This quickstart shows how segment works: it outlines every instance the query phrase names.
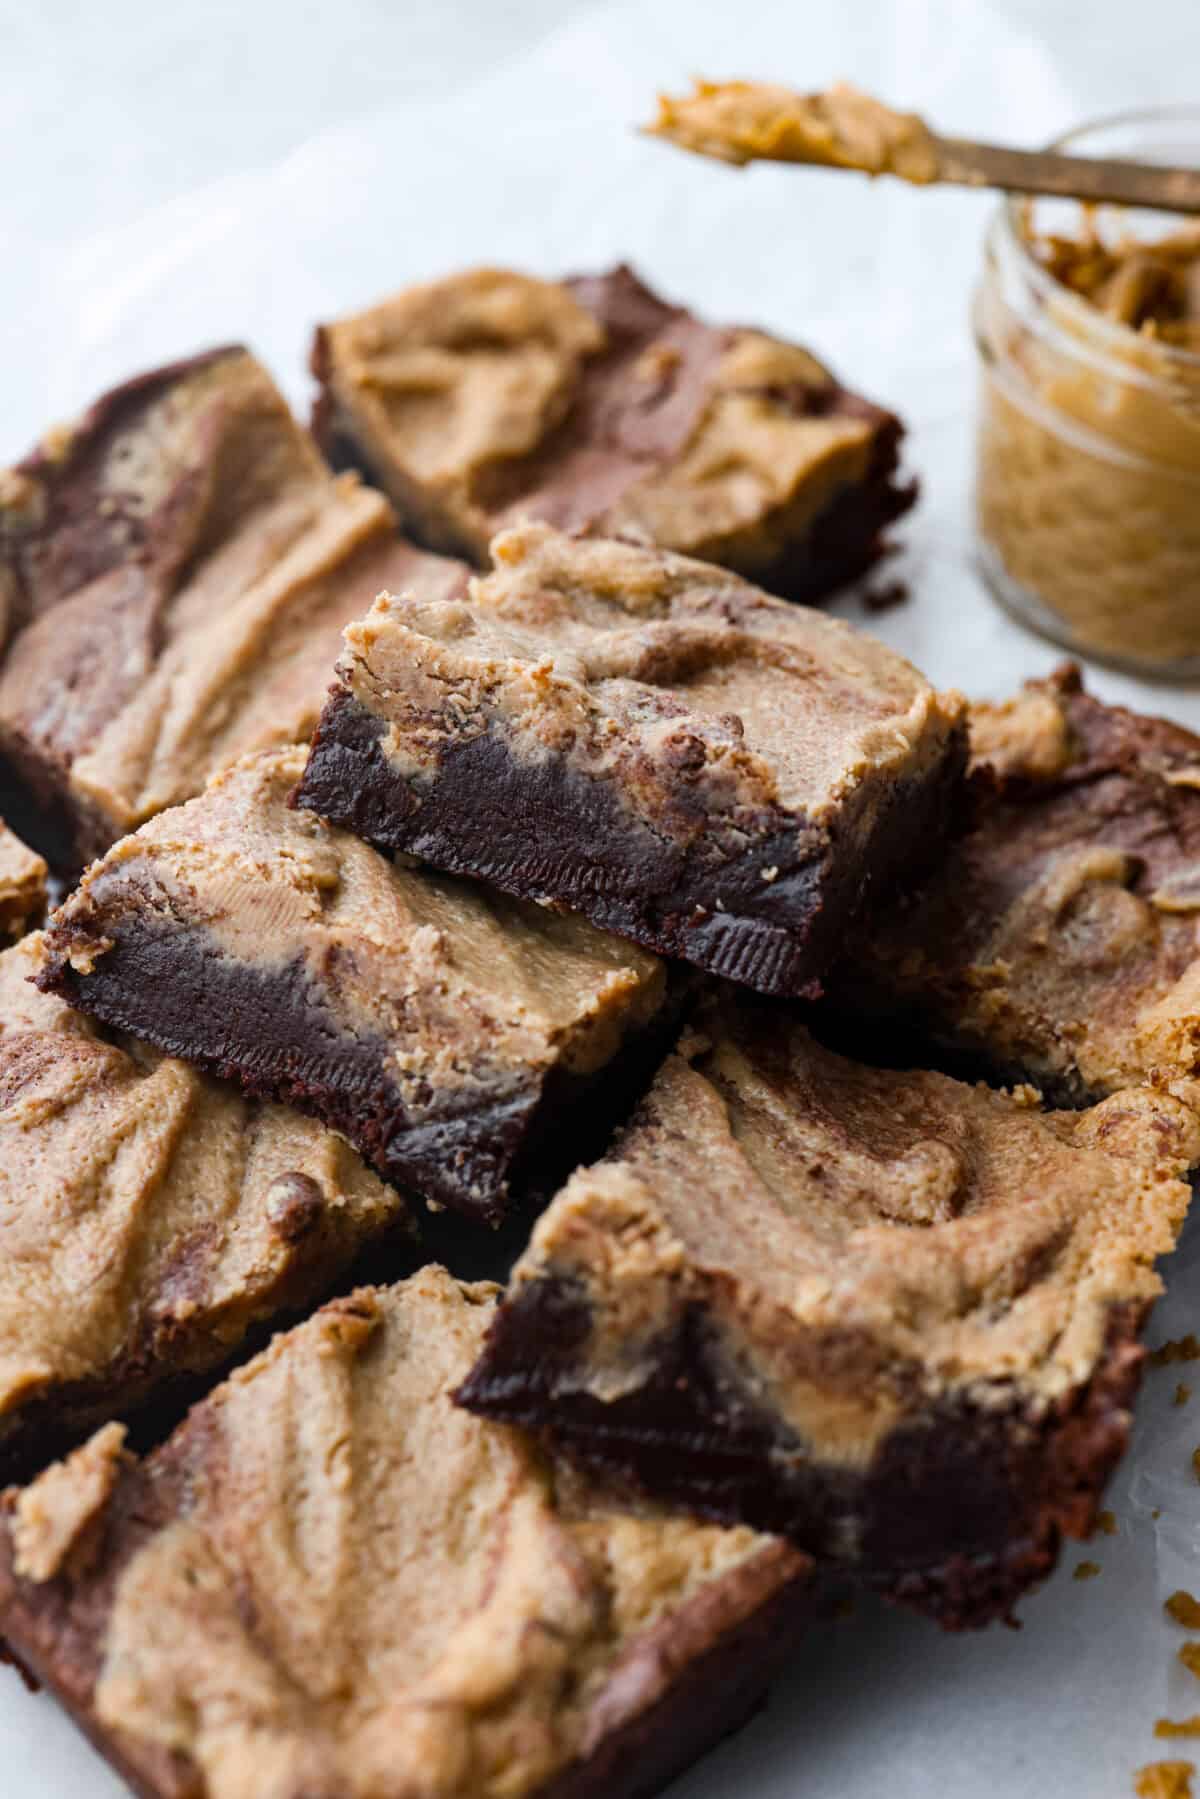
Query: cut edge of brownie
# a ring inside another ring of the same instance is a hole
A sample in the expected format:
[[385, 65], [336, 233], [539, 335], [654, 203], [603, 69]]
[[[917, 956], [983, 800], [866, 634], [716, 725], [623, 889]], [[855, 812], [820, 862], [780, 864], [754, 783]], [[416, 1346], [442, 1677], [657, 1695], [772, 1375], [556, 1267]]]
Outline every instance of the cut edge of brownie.
[[416, 483], [403, 478], [395, 467], [385, 468], [358, 431], [335, 395], [331, 384], [332, 362], [328, 329], [319, 325], [313, 336], [308, 364], [319, 385], [309, 416], [309, 431], [322, 455], [335, 473], [357, 472], [367, 483], [387, 496], [395, 510], [399, 528], [416, 546], [441, 555], [459, 558], [479, 570], [488, 567], [488, 560], [470, 534], [456, 527], [448, 512], [429, 500]]
[[861, 483], [842, 488], [817, 514], [808, 531], [771, 562], [747, 572], [748, 577], [769, 592], [795, 603], [821, 605], [858, 581], [900, 548], [886, 537], [889, 528], [915, 507], [921, 494], [919, 477], [897, 480], [905, 428], [896, 414], [885, 414], [878, 429], [868, 469]]
[[[818, 1560], [832, 1556], [844, 1570], [887, 1597], [923, 1612], [947, 1630], [975, 1629], [1011, 1616], [1016, 1600], [1054, 1569], [1063, 1537], [1085, 1537], [1094, 1526], [1104, 1485], [1127, 1446], [1146, 1352], [1137, 1338], [1148, 1309], [1126, 1303], [1112, 1307], [1103, 1358], [1091, 1378], [1039, 1415], [1015, 1396], [1003, 1409], [950, 1401], [889, 1435], [866, 1472], [814, 1465], [797, 1438], [779, 1429], [745, 1380], [713, 1344], [700, 1313], [687, 1313], [677, 1335], [660, 1345], [654, 1375], [631, 1392], [605, 1402], [571, 1384], [579, 1350], [591, 1330], [588, 1304], [574, 1284], [551, 1277], [533, 1281], [504, 1304], [491, 1328], [479, 1361], [453, 1397], [468, 1410], [530, 1430], [590, 1472], [720, 1524], [742, 1523], [782, 1536]], [[849, 1501], [863, 1521], [848, 1543], [839, 1509]]]
[[0, 722], [0, 811], [16, 832], [44, 858], [57, 878], [72, 882], [89, 862], [103, 854], [113, 841], [114, 822], [71, 786], [69, 765], [33, 744], [15, 727]]
[[[912, 842], [937, 844], [956, 808], [966, 756], [965, 727], [959, 726], [934, 775], [895, 782], [873, 835], [869, 861], [831, 873], [833, 835], [769, 819], [750, 850], [737, 860], [715, 861], [703, 848], [681, 860], [671, 845], [634, 826], [602, 783], [569, 770], [517, 761], [493, 734], [470, 739], [444, 758], [421, 800], [388, 762], [380, 744], [387, 727], [341, 683], [334, 686], [318, 727], [306, 769], [292, 802], [385, 848], [409, 852], [445, 871], [485, 880], [518, 898], [541, 899], [545, 893], [617, 935], [773, 996], [814, 998], [849, 917], [868, 906], [872, 890], [921, 873], [912, 867]], [[581, 848], [593, 859], [601, 845], [606, 867], [619, 870], [623, 892], [577, 864]], [[788, 899], [803, 913], [803, 922], [786, 925], [770, 917]], [[492, 822], [498, 816], [509, 824], [501, 845]], [[761, 878], [764, 861], [777, 870], [769, 885]], [[731, 899], [747, 909], [729, 911]], [[479, 795], [489, 798], [485, 816]]]
[[[84, 976], [72, 965], [72, 952], [95, 941], [86, 918], [51, 923], [36, 985], [107, 1025], [141, 1039], [256, 1098], [290, 1105], [344, 1135], [374, 1169], [399, 1190], [494, 1226], [505, 1218], [511, 1200], [532, 1185], [550, 1191], [578, 1160], [580, 1140], [599, 1147], [670, 1048], [689, 989], [678, 979], [651, 1022], [627, 1036], [613, 1064], [585, 1074], [555, 1066], [542, 1077], [518, 1084], [487, 1106], [468, 1105], [412, 1123], [400, 1087], [381, 1070], [389, 1049], [385, 1039], [350, 1038], [297, 966], [257, 977], [206, 944], [204, 930], [171, 923], [149, 905], [120, 919], [98, 909], [94, 923], [112, 944]], [[253, 1025], [231, 1035], [230, 1019], [249, 1014]], [[329, 1080], [330, 1064], [341, 1064], [341, 1079]]]

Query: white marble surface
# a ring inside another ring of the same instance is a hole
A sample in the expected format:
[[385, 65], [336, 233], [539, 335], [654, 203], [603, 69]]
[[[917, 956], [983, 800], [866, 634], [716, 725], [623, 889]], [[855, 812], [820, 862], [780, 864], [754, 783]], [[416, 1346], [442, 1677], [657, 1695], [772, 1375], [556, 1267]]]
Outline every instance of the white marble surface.
[[[320, 9], [282, 0], [212, 0], [203, 8], [150, 7], [147, 0], [0, 2], [0, 137], [5, 153], [0, 339], [5, 381], [0, 458], [21, 451], [49, 419], [69, 413], [111, 378], [229, 336], [249, 339], [301, 404], [311, 322], [457, 264], [491, 259], [556, 273], [629, 257], [659, 285], [717, 317], [760, 321], [807, 338], [851, 380], [896, 404], [912, 422], [909, 456], [925, 487], [897, 565], [914, 598], [871, 624], [943, 681], [998, 695], [1057, 658], [990, 607], [971, 570], [968, 521], [974, 369], [965, 315], [989, 203], [824, 174], [762, 169], [743, 176], [693, 162], [630, 134], [659, 85], [679, 85], [693, 72], [762, 74], [811, 84], [844, 73], [961, 131], [1033, 143], [1080, 119], [1135, 105], [1193, 99], [1200, 11], [1188, 0], [858, 0], [837, 8], [774, 0], [738, 7], [709, 0], [470, 0], [421, 7], [355, 0]], [[1200, 1491], [1189, 1470], [1200, 1410], [1170, 1404], [1178, 1370], [1150, 1374], [1133, 1452], [1112, 1489], [1120, 1533], [1087, 1550], [1104, 1572], [1085, 1584], [1070, 1578], [1081, 1552], [1022, 1611], [1024, 1629], [955, 1640], [876, 1606], [815, 1632], [764, 1717], [679, 1785], [680, 1799], [723, 1799], [747, 1785], [763, 1799], [923, 1799], [935, 1786], [966, 1799], [1039, 1799], [1053, 1789], [1098, 1799], [1131, 1794], [1133, 1768], [1174, 1750], [1152, 1739], [1154, 1718], [1200, 1711], [1200, 1687], [1173, 1662], [1179, 1634], [1161, 1618], [1161, 1597], [1180, 1584], [1200, 1589]], [[50, 1705], [0, 1678], [0, 1799], [108, 1798], [122, 1790]], [[1174, 1261], [1156, 1336], [1200, 1328], [1200, 1231]], [[1095, 671], [1098, 690], [1200, 724], [1200, 691], [1156, 688]], [[862, 622], [862, 601], [850, 595], [839, 609]]]

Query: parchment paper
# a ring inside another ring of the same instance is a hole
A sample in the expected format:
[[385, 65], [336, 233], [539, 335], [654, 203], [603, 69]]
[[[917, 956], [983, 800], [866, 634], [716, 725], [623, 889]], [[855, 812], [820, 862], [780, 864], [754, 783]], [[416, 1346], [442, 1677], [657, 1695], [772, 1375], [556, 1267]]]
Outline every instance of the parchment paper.
[[[908, 604], [873, 619], [852, 594], [837, 609], [901, 647], [939, 681], [998, 696], [1057, 661], [1057, 651], [1008, 622], [988, 601], [971, 568], [969, 509], [974, 361], [966, 315], [992, 201], [819, 172], [758, 169], [743, 175], [692, 160], [632, 133], [660, 86], [679, 87], [692, 73], [751, 74], [815, 86], [842, 73], [930, 116], [944, 129], [1034, 144], [1075, 122], [1123, 107], [1187, 99], [1197, 37], [1194, 3], [1154, 9], [1144, 31], [1126, 4], [961, 4], [961, 0], [739, 6], [660, 0], [586, 9], [541, 43], [452, 97], [399, 106], [314, 138], [285, 161], [185, 196], [120, 232], [69, 247], [51, 263], [41, 318], [25, 322], [25, 354], [7, 383], [3, 448], [13, 454], [112, 380], [167, 357], [236, 337], [262, 353], [297, 404], [307, 405], [306, 349], [312, 322], [370, 302], [394, 287], [468, 263], [497, 262], [557, 275], [630, 259], [653, 283], [715, 319], [762, 323], [810, 342], [846, 379], [896, 406], [912, 425], [907, 453], [924, 493], [893, 568], [914, 590]], [[1189, 1460], [1200, 1435], [1200, 1365], [1192, 1404], [1172, 1403], [1184, 1366], [1149, 1373], [1132, 1452], [1110, 1491], [1119, 1531], [1066, 1554], [1060, 1574], [1021, 1608], [1023, 1629], [950, 1639], [923, 1622], [865, 1602], [853, 1617], [819, 1626], [763, 1717], [678, 1786], [679, 1798], [897, 1799], [1130, 1795], [1135, 1767], [1188, 1749], [1153, 1741], [1154, 1719], [1200, 1712], [1200, 1684], [1174, 1660], [1185, 1634], [1162, 1616], [1161, 1599], [1179, 1585], [1200, 1590], [1200, 1489]], [[29, 1799], [72, 1793], [103, 1799], [122, 1790], [47, 1700], [24, 1695], [15, 1678], [0, 1680], [0, 1795]], [[1200, 1329], [1200, 1225], [1173, 1260], [1151, 1340]], [[1200, 691], [1147, 686], [1096, 670], [1088, 677], [1100, 693], [1200, 725]], [[1072, 1578], [1084, 1557], [1102, 1566], [1094, 1580]]]

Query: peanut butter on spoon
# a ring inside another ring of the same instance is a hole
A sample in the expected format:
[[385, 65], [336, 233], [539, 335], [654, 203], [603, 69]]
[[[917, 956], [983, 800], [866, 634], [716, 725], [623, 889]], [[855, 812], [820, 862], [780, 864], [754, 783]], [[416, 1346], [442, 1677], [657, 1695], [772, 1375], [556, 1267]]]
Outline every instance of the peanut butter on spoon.
[[939, 134], [917, 115], [898, 111], [844, 82], [814, 93], [801, 93], [778, 84], [738, 81], [720, 83], [697, 80], [692, 94], [678, 99], [660, 95], [658, 118], [646, 130], [690, 152], [739, 165], [764, 160], [858, 170], [873, 176], [890, 174], [919, 185], [938, 183], [1143, 207], [1200, 215], [1200, 170], [1164, 166], [1145, 161], [1067, 154], [1058, 149], [1031, 151]]
[[696, 80], [694, 93], [678, 100], [660, 95], [658, 118], [648, 131], [685, 149], [740, 165], [759, 159], [856, 169], [872, 175], [892, 174], [920, 185], [941, 178], [936, 141], [919, 116], [898, 112], [843, 81], [823, 92], [800, 94], [781, 85], [742, 81], [720, 83]]

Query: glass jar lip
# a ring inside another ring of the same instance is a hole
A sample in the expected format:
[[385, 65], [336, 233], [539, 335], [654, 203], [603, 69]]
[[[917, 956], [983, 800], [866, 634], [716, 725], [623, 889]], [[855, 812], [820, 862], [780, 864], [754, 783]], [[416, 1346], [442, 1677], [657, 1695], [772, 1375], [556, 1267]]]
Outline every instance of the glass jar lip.
[[[1016, 254], [1024, 272], [1042, 301], [1054, 297], [1082, 321], [1096, 345], [1110, 345], [1117, 354], [1132, 341], [1141, 342], [1140, 335], [1128, 326], [1107, 317], [1055, 279], [1034, 254], [1023, 231], [1023, 215], [1031, 196], [1015, 194], [1004, 197], [994, 217], [991, 235], [1002, 235]], [[1128, 109], [1084, 121], [1051, 139], [1044, 147], [1048, 151], [1069, 150], [1093, 134], [1122, 127], [1193, 122], [1200, 139], [1200, 106], [1189, 102], [1159, 107]], [[1172, 367], [1193, 372], [1200, 369], [1200, 352], [1154, 340], [1161, 358], [1165, 377]], [[1127, 365], [1123, 377], [1128, 379]]]

